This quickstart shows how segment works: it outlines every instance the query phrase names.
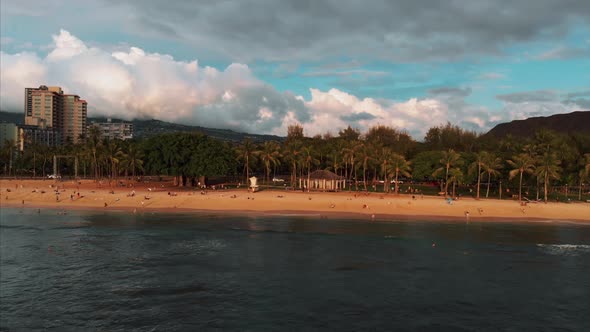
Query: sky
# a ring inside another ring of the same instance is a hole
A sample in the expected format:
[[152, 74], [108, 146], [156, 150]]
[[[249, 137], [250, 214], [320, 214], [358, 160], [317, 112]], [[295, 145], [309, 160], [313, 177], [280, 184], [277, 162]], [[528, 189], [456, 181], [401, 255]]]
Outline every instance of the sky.
[[254, 133], [285, 135], [289, 125], [300, 123], [308, 136], [330, 132], [334, 134], [350, 125], [363, 131], [375, 125], [392, 126], [406, 131], [420, 141], [429, 128], [449, 122], [482, 134], [498, 123], [531, 117], [590, 110], [590, 0], [463, 1], [341, 0], [229, 0], [207, 1], [183, 0], [167, 1], [145, 0], [1, 0], [0, 5], [0, 110], [22, 113], [24, 88], [55, 84], [88, 100], [89, 116], [108, 116], [130, 120], [135, 118], [160, 120]]

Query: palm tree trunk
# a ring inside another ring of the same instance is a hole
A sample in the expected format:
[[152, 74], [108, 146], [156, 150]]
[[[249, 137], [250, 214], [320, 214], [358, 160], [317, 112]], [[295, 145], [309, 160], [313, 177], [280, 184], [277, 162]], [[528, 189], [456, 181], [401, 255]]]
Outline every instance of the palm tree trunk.
[[444, 188], [445, 194], [445, 198], [447, 197], [448, 193], [448, 174], [450, 165], [448, 163], [446, 166], [445, 183], [445, 190]]
[[490, 186], [491, 174], [492, 173], [488, 172], [488, 178], [487, 187], [486, 194], [486, 198], [488, 198]]
[[246, 166], [245, 164], [246, 170], [246, 183], [248, 183], [249, 175], [249, 157], [250, 156], [246, 155]]
[[547, 193], [548, 195], [548, 183], [547, 185], [548, 179], [548, 173], [547, 171], [545, 175], [544, 188], [544, 199], [546, 204], [548, 200]]
[[395, 194], [398, 195], [399, 195], [399, 188], [398, 173], [399, 173], [397, 169], [396, 168], [395, 179]]
[[310, 162], [308, 163], [307, 164], [307, 192], [309, 192], [309, 183], [311, 180], [310, 176], [311, 172], [311, 162]]
[[579, 188], [579, 196], [578, 200], [581, 201], [582, 190], [582, 186], [583, 182], [582, 181], [582, 177], [580, 177]]
[[367, 191], [366, 176], [366, 161], [363, 165], [363, 176], [364, 190]]
[[355, 166], [354, 173], [354, 178], [355, 186], [355, 190], [358, 191], [358, 182], [357, 173], [357, 169]]
[[519, 202], [521, 202], [522, 198], [521, 193], [522, 185], [523, 171], [520, 172], [519, 189]]
[[387, 178], [387, 171], [385, 163], [383, 167], [384, 179], [384, 193], [387, 193], [389, 188]]
[[478, 201], [480, 198], [480, 190], [481, 172], [481, 165], [482, 164], [478, 163], [478, 174], [477, 191], [477, 196], [476, 194]]

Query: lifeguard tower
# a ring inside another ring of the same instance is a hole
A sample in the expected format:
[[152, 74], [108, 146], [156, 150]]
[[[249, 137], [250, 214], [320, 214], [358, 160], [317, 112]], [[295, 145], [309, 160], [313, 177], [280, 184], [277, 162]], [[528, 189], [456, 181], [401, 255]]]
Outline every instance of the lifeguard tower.
[[256, 192], [258, 190], [257, 179], [255, 176], [249, 178], [250, 183], [249, 190], [252, 192]]

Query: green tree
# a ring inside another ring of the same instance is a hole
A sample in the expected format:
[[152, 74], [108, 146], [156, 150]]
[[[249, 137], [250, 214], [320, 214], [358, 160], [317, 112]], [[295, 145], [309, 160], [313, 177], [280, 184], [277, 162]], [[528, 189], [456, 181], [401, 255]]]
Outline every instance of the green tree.
[[374, 146], [367, 142], [362, 143], [362, 144], [360, 148], [359, 155], [359, 159], [363, 169], [363, 180], [364, 190], [367, 191], [367, 181], [366, 176], [368, 167], [370, 162], [376, 159], [372, 156], [376, 153], [375, 152]]
[[117, 166], [123, 156], [123, 153], [119, 141], [115, 139], [112, 140], [106, 139], [103, 142], [105, 154], [105, 158], [106, 157], [110, 165], [110, 178], [114, 180], [117, 176]]
[[280, 158], [280, 153], [278, 143], [274, 141], [268, 141], [264, 143], [264, 144], [262, 149], [259, 154], [265, 168], [265, 174], [267, 183], [268, 182], [270, 173], [271, 165], [275, 167], [280, 163], [279, 156]]
[[385, 193], [389, 192], [388, 173], [388, 171], [390, 167], [390, 159], [392, 155], [392, 152], [389, 148], [385, 147], [381, 147], [377, 158], [381, 171], [381, 173], [384, 179], [383, 186], [383, 190]]
[[529, 155], [525, 153], [521, 153], [521, 154], [514, 156], [512, 160], [507, 160], [507, 162], [512, 168], [509, 173], [510, 179], [512, 179], [518, 175], [519, 175], [519, 202], [522, 201], [522, 182], [524, 173], [531, 174], [534, 172], [535, 166], [535, 162], [533, 158]]
[[314, 156], [312, 148], [308, 146], [306, 146], [302, 148], [301, 153], [303, 164], [307, 169], [307, 190], [309, 193], [310, 189], [310, 180], [311, 166], [317, 164], [319, 161]]
[[488, 154], [486, 151], [481, 151], [475, 155], [475, 159], [470, 165], [468, 170], [469, 174], [474, 174], [472, 173], [477, 172], [477, 182], [476, 195], [476, 199], [480, 199], [480, 189], [482, 170], [484, 170], [485, 169], [487, 160], [489, 159]]
[[501, 158], [497, 157], [493, 154], [488, 154], [487, 157], [486, 161], [484, 163], [484, 170], [487, 174], [487, 181], [486, 198], [488, 198], [489, 194], [491, 178], [499, 175], [500, 171], [499, 170], [503, 168], [502, 162]]
[[539, 178], [543, 178], [544, 190], [544, 200], [546, 204], [548, 200], [548, 184], [551, 179], [559, 179], [560, 175], [560, 167], [561, 161], [556, 157], [555, 153], [545, 152], [541, 157], [535, 171], [535, 175]]
[[450, 169], [463, 164], [460, 154], [451, 149], [442, 152], [442, 156], [439, 162], [442, 166], [435, 170], [432, 176], [436, 177], [444, 171], [445, 177], [445, 184], [444, 188], [445, 198], [448, 194], [449, 174]]
[[249, 176], [250, 172], [250, 167], [251, 163], [255, 162], [257, 157], [260, 153], [256, 148], [255, 144], [247, 137], [240, 146], [236, 149], [237, 155], [237, 160], [243, 162], [243, 169], [245, 173], [246, 177], [246, 183], [248, 183]]
[[136, 171], [143, 171], [143, 160], [144, 156], [143, 151], [139, 148], [137, 143], [132, 142], [126, 146], [123, 152], [122, 161], [122, 165], [126, 172], [131, 171], [131, 175], [134, 179], [136, 175]]
[[88, 138], [86, 142], [88, 150], [91, 151], [93, 160], [94, 176], [95, 181], [99, 178], [98, 164], [98, 160], [101, 155], [98, 155], [101, 145], [101, 141], [100, 139], [101, 135], [101, 131], [99, 127], [95, 126], [91, 126], [88, 130]]
[[587, 180], [590, 176], [590, 153], [586, 153], [588, 154], [585, 154], [580, 163], [582, 167], [581, 168], [578, 173], [579, 181], [579, 200], [582, 200], [582, 188], [585, 180]]
[[398, 195], [399, 193], [399, 176], [400, 174], [407, 177], [411, 177], [411, 166], [410, 168], [411, 163], [405, 159], [405, 157], [399, 154], [393, 153], [391, 156], [391, 163], [390, 163], [394, 178], [395, 178], [395, 194]]

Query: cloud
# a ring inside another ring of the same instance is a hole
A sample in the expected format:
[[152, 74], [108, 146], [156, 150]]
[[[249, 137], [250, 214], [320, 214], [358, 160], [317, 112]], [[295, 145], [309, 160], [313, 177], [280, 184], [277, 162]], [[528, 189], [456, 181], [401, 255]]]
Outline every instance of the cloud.
[[[471, 87], [442, 87], [431, 89], [427, 97], [402, 100], [362, 98], [335, 88], [324, 91], [312, 87], [308, 98], [280, 91], [256, 77], [248, 65], [235, 62], [222, 69], [202, 65], [197, 61], [180, 61], [167, 54], [150, 53], [134, 46], [120, 46], [114, 50], [97, 45], [89, 45], [64, 29], [53, 37], [53, 43], [46, 57], [26, 52], [11, 54], [0, 51], [0, 109], [22, 113], [24, 88], [42, 85], [59, 85], [68, 93], [78, 94], [89, 102], [89, 115], [129, 119], [138, 118], [153, 118], [166, 121], [218, 128], [226, 128], [253, 133], [286, 134], [288, 125], [298, 123], [302, 124], [307, 135], [337, 131], [351, 125], [364, 131], [377, 124], [397, 127], [406, 130], [419, 140], [430, 127], [450, 122], [472, 130], [485, 131], [499, 121], [506, 121], [532, 114], [547, 114], [580, 110], [585, 101], [579, 98], [574, 102], [560, 102], [558, 93], [550, 91], [535, 91], [497, 96], [506, 103], [501, 113], [466, 102], [465, 98], [471, 94]], [[519, 103], [528, 101], [524, 107]]]
[[580, 98], [576, 99], [569, 99], [565, 101], [565, 103], [570, 104], [574, 104], [578, 106], [584, 110], [589, 111], [590, 111], [590, 99], [583, 98]]
[[62, 29], [59, 34], [53, 36], [53, 48], [44, 59], [32, 53], [1, 54], [1, 108], [5, 110], [21, 111], [24, 87], [35, 87], [42, 84], [62, 86], [67, 93], [75, 93], [88, 100], [90, 116], [103, 115], [128, 119], [137, 118], [156, 118], [161, 120], [224, 128], [231, 128], [251, 132], [268, 132], [280, 125], [287, 112], [293, 112], [302, 123], [309, 118], [304, 108], [304, 103], [291, 94], [282, 93], [255, 77], [249, 67], [235, 62], [223, 70], [200, 66], [196, 60], [191, 62], [179, 61], [168, 55], [146, 52], [139, 48], [131, 47], [127, 50], [110, 53], [95, 47], [88, 47], [83, 41]]
[[354, 0], [329, 1], [257, 0], [226, 2], [182, 0], [164, 2], [153, 0], [134, 0], [120, 1], [108, 0], [115, 11], [135, 13], [127, 19], [134, 32], [145, 35], [170, 35], [197, 46], [204, 45], [235, 60], [246, 61], [261, 59], [268, 61], [295, 60], [311, 60], [331, 57], [336, 58], [344, 54], [351, 58], [371, 57], [399, 61], [444, 60], [483, 55], [498, 55], [513, 44], [531, 42], [541, 39], [558, 40], [575, 29], [576, 24], [589, 25], [590, 2], [583, 0], [569, 0], [565, 3], [553, 0], [511, 1], [450, 1], [436, 2], [419, 0], [410, 2], [402, 0], [361, 2]]
[[581, 58], [590, 58], [590, 48], [586, 47], [587, 48], [579, 47], [568, 47], [562, 46], [550, 50], [533, 57], [537, 60], [563, 60]]
[[568, 98], [585, 97], [587, 96], [590, 97], [590, 89], [588, 90], [575, 92], [566, 94], [567, 99]]
[[510, 103], [516, 103], [539, 102], [544, 102], [555, 101], [558, 99], [558, 95], [555, 91], [549, 90], [537, 90], [535, 91], [531, 91], [514, 93], [497, 95], [496, 98], [502, 101]]

